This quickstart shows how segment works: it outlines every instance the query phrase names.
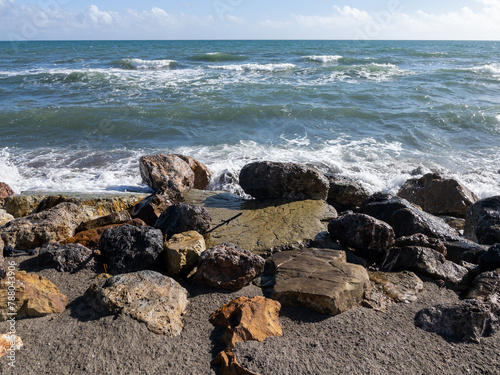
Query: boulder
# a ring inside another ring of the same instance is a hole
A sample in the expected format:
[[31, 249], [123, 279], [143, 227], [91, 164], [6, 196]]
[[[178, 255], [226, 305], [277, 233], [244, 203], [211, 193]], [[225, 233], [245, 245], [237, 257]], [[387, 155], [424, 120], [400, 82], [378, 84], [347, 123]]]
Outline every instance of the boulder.
[[457, 303], [435, 306], [421, 310], [416, 314], [415, 321], [416, 326], [430, 332], [434, 332], [448, 339], [463, 342], [474, 342], [479, 343], [481, 337], [486, 337], [494, 335], [500, 329], [500, 305], [493, 302], [484, 302], [476, 300], [465, 300]]
[[394, 248], [390, 249], [382, 265], [382, 269], [391, 270], [395, 270], [404, 269], [422, 273], [431, 277], [441, 279], [455, 285], [465, 284], [468, 280], [468, 269], [450, 261], [447, 261], [444, 255], [430, 248], [415, 246], [406, 246], [401, 248]]
[[328, 230], [332, 238], [337, 240], [343, 245], [355, 248], [370, 257], [377, 258], [383, 257], [386, 253], [394, 244], [394, 231], [387, 223], [364, 214], [344, 214], [332, 220], [328, 226]]
[[376, 193], [365, 200], [360, 208], [360, 212], [372, 216], [389, 224], [394, 230], [396, 237], [409, 236], [417, 233], [421, 233], [432, 238], [438, 238], [442, 240], [456, 240], [458, 237], [458, 232], [445, 223], [444, 220], [423, 211], [402, 198], [388, 194]]
[[500, 243], [500, 196], [496, 196], [484, 199], [477, 202], [468, 209], [467, 212], [465, 227], [464, 232], [465, 236], [471, 240], [481, 244], [492, 245], [496, 243]]
[[55, 207], [43, 212], [33, 214], [11, 221], [4, 226], [0, 228], [0, 235], [7, 246], [11, 246], [16, 249], [33, 249], [46, 243], [62, 241], [73, 236], [77, 227], [81, 221], [78, 207], [72, 203], [61, 203]]
[[449, 260], [459, 264], [463, 261], [474, 264], [478, 264], [480, 256], [488, 250], [488, 246], [478, 244], [472, 241], [462, 238], [455, 241], [448, 241], [444, 243], [446, 247], [446, 258]]
[[107, 263], [110, 273], [115, 274], [144, 270], [152, 266], [155, 262], [158, 256], [163, 250], [163, 236], [160, 230], [149, 227], [136, 227], [129, 225], [124, 225], [117, 228], [111, 228], [104, 231], [99, 242], [99, 248]]
[[0, 358], [7, 354], [11, 355], [12, 351], [17, 351], [21, 349], [23, 345], [21, 338], [15, 335], [8, 333], [6, 334], [0, 334]]
[[257, 276], [263, 272], [265, 262], [263, 258], [248, 251], [241, 249], [230, 243], [226, 243], [209, 249], [203, 252], [199, 258], [197, 271], [195, 275], [195, 280], [198, 284], [207, 285], [216, 288], [231, 290], [238, 290], [245, 286]]
[[172, 235], [189, 231], [196, 231], [201, 234], [204, 234], [212, 228], [212, 218], [206, 209], [202, 206], [185, 203], [176, 203], [165, 210], [160, 216], [155, 224], [155, 228], [160, 229], [164, 235], [171, 238]]
[[245, 165], [240, 172], [239, 181], [240, 185], [247, 194], [259, 199], [266, 199], [281, 198], [293, 200], [300, 200], [313, 199], [326, 200], [328, 195], [329, 185], [328, 179], [316, 169], [302, 164], [270, 162], [264, 161]]
[[496, 301], [500, 303], [500, 267], [494, 271], [486, 272], [482, 273], [474, 279], [472, 286], [466, 297], [468, 299], [474, 299], [486, 301]]
[[79, 244], [68, 244], [62, 245], [55, 243], [50, 243], [48, 244], [44, 244], [39, 250], [38, 261], [40, 265], [47, 267], [54, 268], [61, 272], [75, 272], [85, 267], [92, 267], [95, 265], [95, 261], [93, 257], [94, 253], [91, 249], [85, 247]]
[[35, 210], [39, 204], [45, 197], [45, 195], [23, 194], [16, 194], [4, 199], [4, 203], [3, 208], [10, 214], [16, 218], [23, 217], [35, 212]]
[[185, 273], [190, 271], [197, 266], [200, 255], [206, 250], [205, 241], [202, 235], [195, 231], [187, 232], [173, 235], [172, 238], [164, 243], [164, 252], [167, 270], [172, 276], [176, 276], [181, 273]]
[[328, 193], [327, 202], [333, 206], [338, 210], [342, 211], [347, 210], [355, 210], [359, 208], [364, 200], [371, 194], [358, 182], [350, 178], [335, 174], [325, 174], [329, 182], [329, 191]]
[[160, 191], [147, 197], [135, 205], [132, 212], [133, 217], [141, 219], [149, 226], [154, 226], [161, 214], [163, 212], [170, 206], [183, 200], [182, 194], [168, 190], [164, 192]]
[[365, 299], [369, 301], [371, 288], [368, 273], [364, 267], [346, 262], [346, 253], [342, 251], [323, 249], [304, 249], [300, 250], [284, 251], [273, 255], [270, 261], [276, 272], [276, 282], [273, 289], [272, 298], [277, 300], [282, 304], [309, 308], [324, 314], [337, 315], [361, 304]]
[[112, 213], [108, 215], [90, 221], [82, 222], [76, 230], [76, 234], [77, 233], [93, 229], [116, 224], [123, 224], [128, 221], [132, 220], [130, 213], [127, 211], [119, 211], [121, 212]]
[[[231, 242], [244, 249], [260, 254], [310, 243], [323, 231], [326, 235], [327, 224], [338, 215], [333, 207], [320, 200], [296, 201], [292, 202], [276, 200], [269, 201], [259, 200], [247, 200], [227, 192], [203, 191], [193, 189], [185, 195], [186, 202], [203, 206], [208, 212], [212, 218], [214, 227], [206, 239], [207, 247], [212, 247], [227, 242]], [[219, 227], [219, 223], [226, 223]]]
[[491, 271], [500, 268], [500, 243], [497, 243], [489, 248], [487, 252], [479, 256], [478, 263], [482, 270]]
[[171, 190], [182, 193], [194, 187], [195, 175], [190, 166], [178, 156], [174, 155], [157, 154], [152, 156], [142, 156], [139, 161], [140, 171], [142, 181], [156, 191], [162, 189], [167, 190]]
[[2, 209], [0, 209], [0, 227], [11, 221], [15, 219], [14, 216], [10, 215], [6, 210]]
[[412, 272], [406, 271], [396, 273], [392, 272], [368, 271], [369, 276], [371, 283], [371, 303], [373, 307], [379, 310], [385, 310], [386, 307], [394, 303], [408, 303], [416, 301], [420, 292], [424, 289], [423, 281]]
[[430, 248], [446, 256], [447, 254], [447, 249], [445, 245], [441, 240], [434, 238], [430, 238], [423, 234], [418, 233], [416, 234], [397, 238], [394, 245], [396, 247], [414, 246], [425, 247]]
[[0, 182], [0, 208], [4, 203], [5, 198], [6, 198], [14, 194], [14, 192], [10, 187], [10, 186], [3, 182]]
[[446, 179], [438, 174], [429, 173], [418, 179], [409, 179], [402, 185], [397, 195], [420, 207], [425, 211], [435, 215], [448, 215], [452, 216], [465, 217], [466, 213], [468, 207], [477, 202], [478, 198], [474, 193], [454, 179]]
[[179, 336], [183, 327], [182, 318], [187, 306], [187, 291], [174, 280], [159, 273], [148, 270], [119, 275], [103, 280], [90, 286], [84, 296], [88, 303], [97, 311], [103, 314], [126, 314], [139, 321], [144, 322], [149, 330], [155, 333], [170, 336]]
[[55, 313], [60, 313], [64, 311], [68, 302], [67, 297], [60, 292], [56, 285], [47, 279], [38, 275], [26, 273], [25, 271], [21, 271], [14, 274], [15, 282], [15, 298], [14, 305], [7, 305], [8, 298], [9, 278], [7, 277], [0, 278], [0, 321], [4, 321], [13, 316], [8, 313], [16, 313], [15, 318], [30, 317], [36, 317], [43, 316]]
[[206, 165], [191, 157], [179, 154], [174, 155], [180, 158], [187, 163], [194, 173], [194, 184], [193, 188], [202, 190], [206, 189], [209, 183], [212, 176], [212, 172], [210, 170]]

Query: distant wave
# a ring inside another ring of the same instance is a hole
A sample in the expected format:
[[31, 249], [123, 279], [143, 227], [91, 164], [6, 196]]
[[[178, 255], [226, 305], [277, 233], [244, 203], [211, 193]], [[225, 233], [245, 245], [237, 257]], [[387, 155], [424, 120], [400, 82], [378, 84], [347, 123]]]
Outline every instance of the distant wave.
[[125, 69], [150, 70], [154, 70], [167, 69], [176, 65], [177, 62], [174, 60], [165, 59], [155, 60], [146, 60], [135, 58], [131, 59], [124, 59], [113, 63]]
[[347, 66], [334, 66], [330, 75], [320, 78], [320, 82], [316, 81], [315, 83], [328, 83], [332, 81], [346, 81], [363, 79], [375, 81], [386, 81], [398, 77], [403, 77], [412, 74], [412, 72], [401, 68], [396, 65], [388, 63], [381, 64], [379, 63], [372, 63], [368, 64]]
[[338, 55], [313, 55], [309, 56], [302, 56], [302, 58], [308, 60], [322, 63], [339, 62], [337, 61], [343, 57], [339, 55]]
[[197, 61], [215, 62], [230, 61], [237, 61], [246, 60], [247, 58], [246, 56], [233, 54], [224, 53], [216, 52], [207, 52], [209, 53], [199, 54], [191, 57], [192, 60]]
[[274, 64], [272, 63], [266, 64], [248, 63], [250, 64], [232, 65], [219, 65], [207, 66], [212, 69], [216, 69], [234, 71], [255, 71], [272, 72], [276, 72], [290, 70], [296, 67], [296, 65], [289, 63], [282, 63]]

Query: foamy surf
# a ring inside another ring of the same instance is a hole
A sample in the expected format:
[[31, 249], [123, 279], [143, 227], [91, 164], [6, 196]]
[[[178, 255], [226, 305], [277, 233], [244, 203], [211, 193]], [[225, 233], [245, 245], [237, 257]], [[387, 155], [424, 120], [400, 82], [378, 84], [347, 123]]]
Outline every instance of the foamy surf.
[[294, 69], [296, 66], [295, 64], [287, 63], [271, 63], [267, 64], [249, 63], [250, 64], [230, 65], [213, 65], [207, 66], [211, 69], [234, 71], [241, 72], [245, 71], [256, 72], [280, 72]]
[[339, 59], [342, 59], [342, 56], [338, 55], [312, 55], [310, 56], [303, 56], [302, 58], [306, 60], [323, 63], [327, 63], [338, 62]]

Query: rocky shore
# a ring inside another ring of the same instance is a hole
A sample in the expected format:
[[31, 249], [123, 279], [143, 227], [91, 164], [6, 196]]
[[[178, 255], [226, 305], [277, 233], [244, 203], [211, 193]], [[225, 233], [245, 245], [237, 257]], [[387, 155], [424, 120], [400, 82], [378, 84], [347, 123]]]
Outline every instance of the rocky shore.
[[499, 373], [500, 353], [500, 201], [500, 196], [481, 199], [459, 182], [431, 173], [405, 182], [397, 195], [370, 193], [357, 182], [340, 175], [325, 175], [310, 166], [289, 163], [253, 162], [240, 171], [239, 184], [251, 200], [225, 192], [207, 190], [212, 174], [203, 163], [184, 155], [153, 155], [140, 158], [140, 177], [154, 190], [154, 194], [14, 193], [6, 184], [0, 182], [0, 331], [0, 373], [213, 374], [416, 374]]

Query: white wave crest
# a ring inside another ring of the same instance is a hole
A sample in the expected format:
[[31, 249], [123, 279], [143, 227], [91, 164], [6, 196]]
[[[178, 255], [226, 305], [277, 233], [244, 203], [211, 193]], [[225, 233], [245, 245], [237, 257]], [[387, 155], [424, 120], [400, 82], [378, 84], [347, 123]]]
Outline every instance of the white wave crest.
[[134, 68], [139, 69], [160, 69], [168, 67], [177, 62], [174, 60], [170, 60], [166, 59], [160, 60], [146, 60], [135, 58], [131, 59], [125, 59], [124, 62]]
[[257, 71], [272, 72], [276, 72], [290, 70], [296, 67], [296, 65], [289, 63], [277, 63], [279, 64], [270, 63], [266, 64], [248, 63], [249, 64], [229, 65], [213, 65], [207, 66], [211, 69], [216, 69], [234, 71]]
[[490, 75], [496, 78], [500, 79], [500, 64], [498, 63], [492, 63], [494, 64], [489, 64], [481, 66], [475, 67], [470, 68], [469, 71], [470, 70], [477, 73]]
[[304, 56], [301, 58], [308, 60], [323, 63], [327, 63], [336, 62], [343, 57], [339, 55], [312, 55], [310, 56]]

